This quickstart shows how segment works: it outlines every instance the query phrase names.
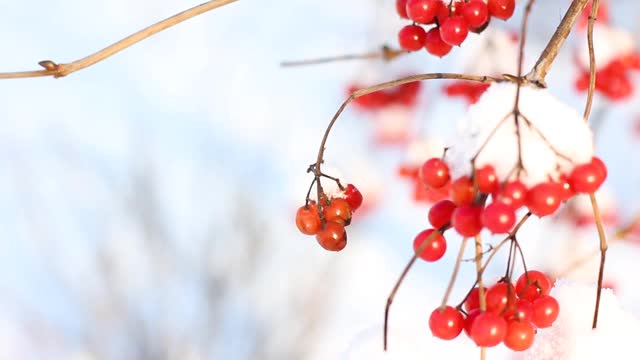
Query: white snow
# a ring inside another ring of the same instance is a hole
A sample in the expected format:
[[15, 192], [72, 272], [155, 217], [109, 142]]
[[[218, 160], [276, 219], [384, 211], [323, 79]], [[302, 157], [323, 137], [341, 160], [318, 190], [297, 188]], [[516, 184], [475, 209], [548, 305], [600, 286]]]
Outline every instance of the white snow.
[[[593, 139], [591, 131], [577, 111], [558, 100], [546, 90], [523, 86], [520, 93], [519, 108], [521, 115], [519, 123], [522, 161], [526, 172], [521, 173], [520, 180], [528, 186], [547, 181], [549, 177], [557, 178], [560, 173], [569, 173], [575, 165], [589, 162], [593, 155]], [[450, 167], [453, 178], [471, 174], [471, 160], [482, 148], [475, 162], [476, 168], [489, 164], [495, 168], [496, 174], [501, 181], [515, 177], [514, 170], [518, 162], [519, 147], [514, 118], [511, 114], [514, 106], [516, 91], [516, 84], [506, 83], [493, 83], [479, 101], [470, 108], [466, 116], [459, 122], [457, 134], [452, 138], [446, 160]], [[564, 157], [571, 159], [571, 162], [555, 155], [551, 146]], [[531, 127], [526, 123], [523, 117], [530, 121]]]
[[441, 139], [433, 137], [417, 140], [410, 142], [407, 148], [406, 163], [413, 165], [420, 166], [427, 160], [434, 157], [441, 157], [444, 151], [445, 146]]

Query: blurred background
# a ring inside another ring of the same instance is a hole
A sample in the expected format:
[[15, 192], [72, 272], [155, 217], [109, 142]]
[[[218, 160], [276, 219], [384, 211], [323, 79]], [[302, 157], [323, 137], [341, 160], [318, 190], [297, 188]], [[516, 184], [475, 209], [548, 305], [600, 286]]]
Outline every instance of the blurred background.
[[[397, 32], [406, 22], [397, 17], [394, 0], [260, 1], [242, 0], [181, 24], [96, 65], [61, 79], [42, 78], [0, 81], [0, 359], [350, 359], [360, 343], [379, 340], [386, 298], [412, 251], [413, 236], [427, 226], [427, 203], [414, 200], [412, 182], [397, 176], [400, 165], [426, 159], [423, 144], [448, 143], [468, 104], [443, 95], [440, 81], [422, 85], [414, 108], [374, 114], [353, 107], [346, 111], [328, 142], [325, 170], [359, 186], [365, 195], [365, 208], [355, 214], [347, 248], [339, 253], [325, 252], [313, 238], [298, 233], [293, 219], [312, 179], [305, 171], [314, 160], [322, 133], [350, 86], [364, 86], [414, 73], [472, 70], [478, 35], [441, 60], [420, 51], [387, 64], [374, 60], [291, 68], [280, 67], [281, 61], [372, 51], [387, 43], [395, 48]], [[192, 0], [53, 0], [25, 2], [0, 0], [0, 71], [36, 70], [39, 60], [73, 61], [161, 19], [200, 3]], [[639, 152], [636, 93], [621, 102], [597, 97], [593, 116], [599, 116], [597, 152], [609, 165], [608, 198], [618, 218], [607, 227], [610, 232], [632, 220], [637, 209], [640, 163], [633, 158]], [[428, 315], [438, 303], [448, 280], [455, 251], [436, 264], [418, 263], [397, 295], [391, 314], [391, 346], [424, 347], [413, 354], [454, 349], [456, 345], [433, 341], [427, 327]], [[591, 224], [578, 228], [560, 220], [534, 220], [522, 234], [532, 268], [557, 269], [548, 256], [550, 246], [560, 246], [553, 261], [566, 265], [580, 241], [586, 254], [597, 248], [596, 232]], [[632, 275], [637, 245], [630, 241], [611, 247], [610, 275], [622, 302], [639, 314], [640, 295]], [[534, 8], [525, 64], [532, 64], [564, 13], [568, 1], [539, 0]], [[551, 92], [581, 110], [585, 97], [572, 86], [577, 75], [572, 51], [583, 38], [574, 35], [548, 77]], [[636, 1], [611, 2], [611, 23], [638, 38]], [[453, 298], [463, 297], [474, 278], [471, 263], [463, 270]], [[520, 25], [522, 2], [511, 21], [490, 24], [514, 32]], [[596, 281], [592, 265], [578, 278]], [[496, 53], [497, 59], [517, 61], [508, 53]]]

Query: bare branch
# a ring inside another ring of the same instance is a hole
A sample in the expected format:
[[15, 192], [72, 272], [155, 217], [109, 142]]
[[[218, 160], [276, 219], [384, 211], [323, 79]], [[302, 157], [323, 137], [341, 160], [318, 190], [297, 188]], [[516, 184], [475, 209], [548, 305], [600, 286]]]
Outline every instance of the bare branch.
[[362, 54], [351, 54], [320, 58], [294, 61], [284, 61], [279, 65], [282, 67], [292, 67], [313, 65], [352, 60], [364, 60], [381, 59], [388, 62], [404, 54], [408, 54], [407, 50], [393, 49], [385, 45], [379, 50]]

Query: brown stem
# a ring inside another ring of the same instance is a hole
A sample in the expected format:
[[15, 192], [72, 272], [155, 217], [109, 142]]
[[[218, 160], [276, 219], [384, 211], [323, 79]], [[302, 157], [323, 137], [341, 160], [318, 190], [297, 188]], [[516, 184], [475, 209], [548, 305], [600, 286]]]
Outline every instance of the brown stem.
[[525, 76], [525, 79], [542, 87], [546, 87], [545, 78], [559, 51], [563, 45], [577, 19], [585, 7], [589, 0], [573, 0], [555, 32], [540, 56], [530, 73]]
[[594, 194], [592, 193], [590, 196], [591, 203], [593, 210], [597, 228], [600, 242], [600, 250], [601, 256], [598, 277], [596, 301], [594, 312], [592, 328], [596, 329], [597, 325], [602, 288], [606, 255], [608, 247], [606, 236], [603, 225], [602, 219], [597, 202]]
[[404, 54], [408, 54], [408, 52], [400, 49], [392, 49], [385, 45], [380, 50], [362, 54], [349, 54], [330, 57], [290, 61], [284, 61], [279, 65], [282, 67], [292, 67], [313, 65], [352, 60], [364, 60], [381, 59], [385, 61], [390, 61]]
[[465, 237], [462, 242], [455, 262], [454, 269], [446, 290], [444, 295], [442, 301], [440, 308], [440, 311], [444, 311], [446, 306], [447, 306], [448, 300], [456, 280], [459, 270], [460, 265], [464, 254], [464, 250], [468, 241], [468, 237]]
[[39, 64], [46, 69], [42, 70], [2, 73], [0, 73], [0, 79], [25, 78], [51, 76], [55, 78], [63, 77], [88, 67], [109, 57], [153, 35], [189, 19], [222, 6], [232, 3], [239, 0], [211, 0], [170, 17], [141, 30], [97, 52], [83, 58], [70, 63], [57, 64], [49, 60], [41, 61]]
[[590, 74], [589, 79], [589, 85], [584, 113], [584, 117], [585, 121], [588, 121], [591, 111], [595, 89], [596, 79], [596, 64], [594, 47], [593, 42], [593, 30], [598, 11], [599, 4], [599, 0], [592, 0], [592, 6], [589, 17], [587, 33], [587, 39], [589, 55], [589, 70]]

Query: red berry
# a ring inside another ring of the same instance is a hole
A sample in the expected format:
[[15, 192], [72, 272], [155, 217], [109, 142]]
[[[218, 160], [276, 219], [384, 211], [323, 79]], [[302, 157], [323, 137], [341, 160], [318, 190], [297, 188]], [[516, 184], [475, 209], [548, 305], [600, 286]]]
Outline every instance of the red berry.
[[[446, 251], [447, 246], [446, 241], [443, 235], [438, 233], [429, 241], [431, 241], [426, 247], [419, 255], [420, 258], [424, 260], [429, 262], [433, 262], [439, 260], [443, 256]], [[428, 229], [419, 233], [415, 238], [413, 244], [414, 252], [419, 250], [420, 246], [429, 238], [430, 238], [435, 229]]]
[[514, 351], [523, 351], [531, 347], [533, 343], [536, 331], [533, 325], [530, 321], [524, 321], [512, 320], [508, 322], [506, 335], [504, 341], [505, 346]]
[[452, 16], [445, 19], [440, 25], [440, 34], [443, 41], [448, 44], [453, 46], [457, 46], [461, 44], [466, 38], [468, 34], [468, 25], [465, 19], [461, 16]]
[[597, 157], [593, 157], [591, 161], [592, 164], [598, 169], [599, 177], [606, 179], [607, 177], [607, 168], [603, 161], [599, 158]]
[[408, 19], [408, 17], [406, 7], [407, 0], [396, 0], [396, 10], [399, 16], [402, 18]]
[[504, 317], [507, 321], [514, 320], [525, 321], [530, 321], [533, 317], [533, 307], [531, 301], [519, 299], [515, 304], [515, 308], [510, 311], [505, 312]]
[[354, 212], [361, 206], [363, 201], [363, 197], [360, 191], [352, 184], [348, 184], [344, 191], [344, 198], [350, 206], [352, 212]]
[[455, 210], [456, 206], [452, 201], [448, 200], [441, 200], [433, 205], [429, 211], [428, 216], [429, 221], [432, 226], [437, 229], [442, 227], [450, 223], [453, 211]]
[[[468, 313], [469, 312], [475, 309], [479, 309], [480, 305], [479, 289], [480, 288], [476, 287], [475, 288], [471, 290], [464, 304], [465, 309]], [[486, 288], [485, 290], [485, 295], [486, 293]]]
[[325, 249], [331, 251], [338, 251], [342, 250], [346, 246], [347, 240], [347, 234], [342, 224], [334, 222], [327, 222], [324, 228], [317, 233], [316, 238], [319, 244]]
[[472, 203], [475, 197], [473, 182], [467, 177], [463, 176], [452, 182], [451, 186], [450, 195], [451, 199], [453, 203], [459, 206], [464, 205], [468, 205]]
[[425, 49], [431, 54], [435, 56], [442, 57], [448, 54], [451, 50], [452, 46], [444, 42], [441, 37], [439, 28], [435, 27], [427, 32], [425, 39]]
[[415, 51], [420, 50], [424, 46], [424, 42], [426, 37], [426, 33], [424, 29], [420, 26], [416, 25], [407, 25], [400, 30], [398, 34], [398, 41], [401, 48], [408, 51]]
[[500, 19], [505, 20], [509, 19], [513, 15], [515, 8], [515, 0], [488, 0], [488, 6], [489, 12], [492, 16]]
[[530, 211], [535, 215], [541, 217], [553, 214], [559, 207], [562, 200], [561, 196], [563, 191], [559, 183], [551, 182], [545, 182], [547, 183], [542, 183], [535, 186], [527, 193], [526, 203]]
[[499, 189], [499, 185], [497, 177], [496, 177], [494, 168], [490, 165], [487, 165], [479, 169], [475, 170], [475, 174], [474, 177], [479, 191], [485, 194], [492, 194]]
[[427, 24], [433, 23], [438, 10], [442, 4], [441, 0], [407, 0], [406, 5], [406, 11], [408, 18], [418, 23]]
[[457, 337], [463, 330], [465, 321], [461, 313], [451, 306], [446, 306], [442, 312], [439, 307], [431, 313], [429, 320], [429, 326], [433, 335], [441, 339], [447, 340], [451, 340]]
[[542, 296], [549, 294], [551, 287], [551, 282], [545, 274], [536, 270], [529, 270], [518, 278], [516, 285], [516, 293], [520, 299], [523, 299], [529, 301], [533, 301]]
[[352, 214], [349, 204], [345, 199], [341, 198], [333, 198], [328, 206], [323, 209], [323, 214], [325, 221], [330, 222], [334, 222], [339, 223], [343, 225], [349, 225], [351, 220]]
[[575, 194], [575, 192], [571, 184], [567, 178], [563, 175], [561, 175], [557, 181], [559, 185], [560, 185], [562, 190], [561, 195], [561, 199], [564, 203], [565, 202], [572, 198]]
[[482, 218], [483, 225], [494, 234], [508, 234], [515, 224], [516, 220], [515, 211], [510, 206], [500, 202], [493, 202], [486, 207], [483, 211]]
[[452, 225], [459, 234], [465, 237], [471, 237], [479, 234], [483, 227], [481, 219], [482, 209], [480, 206], [463, 205], [455, 209], [452, 215]]
[[470, 336], [473, 341], [480, 347], [492, 347], [498, 345], [505, 338], [507, 330], [507, 322], [500, 316], [492, 312], [483, 312], [475, 318], [471, 327]]
[[525, 185], [520, 181], [516, 180], [517, 181], [508, 182], [504, 187], [497, 197], [499, 201], [506, 204], [511, 206], [515, 211], [525, 204], [526, 197], [527, 193], [527, 189]]
[[598, 164], [590, 163], [579, 165], [574, 168], [569, 177], [569, 181], [574, 190], [579, 193], [593, 193], [601, 186], [606, 177], [602, 177], [602, 172]]
[[473, 323], [478, 316], [483, 313], [479, 308], [478, 308], [468, 311], [467, 316], [465, 319], [464, 328], [464, 330], [468, 337], [471, 337], [471, 329], [473, 325]]
[[474, 0], [462, 4], [461, 13], [465, 19], [471, 29], [479, 28], [486, 24], [489, 19], [489, 12], [487, 4], [481, 0]]
[[489, 288], [486, 294], [486, 310], [501, 316], [508, 311], [514, 311], [516, 300], [516, 294], [515, 289], [512, 284], [504, 282], [500, 282]]
[[549, 295], [545, 295], [533, 301], [533, 315], [532, 322], [539, 328], [545, 328], [550, 327], [557, 318], [559, 311], [559, 305], [555, 298]]
[[310, 205], [300, 207], [297, 211], [296, 216], [296, 225], [300, 232], [307, 235], [315, 235], [320, 230], [321, 226], [321, 220], [318, 213], [317, 206], [313, 203], [308, 204]]
[[449, 169], [446, 163], [438, 158], [431, 158], [424, 163], [421, 168], [420, 172], [420, 176], [423, 182], [427, 185], [433, 188], [440, 188], [444, 186], [449, 182], [450, 178], [449, 173]]

